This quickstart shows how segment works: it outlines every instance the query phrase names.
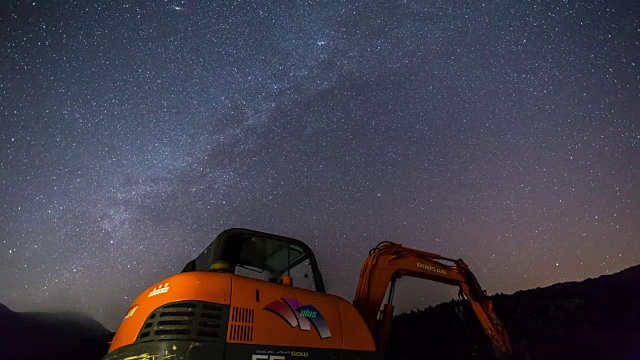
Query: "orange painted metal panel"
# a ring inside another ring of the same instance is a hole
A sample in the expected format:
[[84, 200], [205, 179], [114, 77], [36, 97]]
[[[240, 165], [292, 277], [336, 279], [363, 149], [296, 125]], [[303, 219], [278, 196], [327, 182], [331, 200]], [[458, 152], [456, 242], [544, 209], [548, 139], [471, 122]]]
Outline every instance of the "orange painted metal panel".
[[147, 317], [158, 307], [171, 302], [185, 300], [194, 300], [207, 301], [222, 304], [229, 304], [231, 297], [231, 275], [218, 273], [188, 272], [175, 275], [159, 282], [142, 292], [129, 309], [126, 316], [115, 335], [111, 344], [109, 352], [134, 342]]
[[346, 349], [372, 351], [376, 351], [376, 347], [375, 342], [364, 320], [352, 304], [342, 298], [338, 298], [337, 302], [342, 324], [343, 340], [344, 348]]

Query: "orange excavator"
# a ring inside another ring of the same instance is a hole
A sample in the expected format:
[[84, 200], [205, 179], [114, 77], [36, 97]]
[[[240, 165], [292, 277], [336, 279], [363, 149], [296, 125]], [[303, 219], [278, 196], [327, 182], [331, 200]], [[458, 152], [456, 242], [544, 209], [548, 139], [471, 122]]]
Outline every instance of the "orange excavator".
[[[384, 359], [388, 352], [393, 309], [392, 301], [397, 277], [408, 276], [459, 286], [461, 295], [470, 302], [498, 356], [504, 358], [511, 354], [511, 345], [507, 334], [493, 311], [490, 301], [465, 263], [435, 254], [407, 248], [394, 243], [384, 242], [371, 250], [362, 267], [353, 303], [325, 292], [322, 276], [311, 249], [299, 240], [252, 230], [235, 228], [224, 231], [198, 256], [187, 264], [181, 272], [149, 287], [132, 304], [114, 337], [105, 360], [276, 360], [307, 359]], [[388, 302], [382, 305], [388, 292]]]

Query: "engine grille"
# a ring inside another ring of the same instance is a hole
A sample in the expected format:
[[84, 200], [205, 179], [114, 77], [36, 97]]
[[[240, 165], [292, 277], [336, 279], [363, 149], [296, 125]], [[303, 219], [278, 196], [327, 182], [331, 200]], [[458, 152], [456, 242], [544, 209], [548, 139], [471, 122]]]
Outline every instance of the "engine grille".
[[162, 340], [191, 340], [211, 342], [225, 342], [229, 317], [229, 306], [200, 301], [180, 301], [161, 306], [152, 312], [146, 320], [136, 339], [135, 343]]

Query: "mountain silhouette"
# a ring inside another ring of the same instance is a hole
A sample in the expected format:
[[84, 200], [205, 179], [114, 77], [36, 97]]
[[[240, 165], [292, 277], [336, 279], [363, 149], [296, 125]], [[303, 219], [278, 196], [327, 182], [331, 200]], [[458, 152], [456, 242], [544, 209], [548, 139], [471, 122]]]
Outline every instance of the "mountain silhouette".
[[[548, 287], [522, 291], [509, 295], [500, 294], [491, 296], [495, 311], [507, 329], [514, 349], [513, 360], [593, 359], [640, 360], [640, 264], [615, 274], [577, 282], [560, 283]], [[394, 320], [393, 337], [394, 341], [393, 358], [397, 360], [425, 358], [470, 359], [493, 359], [490, 343], [467, 301], [456, 300], [419, 311], [398, 315]]]
[[10, 360], [73, 359], [100, 360], [106, 353], [113, 333], [94, 320], [83, 314], [71, 312], [48, 313], [42, 312], [14, 312], [4, 305], [0, 303], [0, 323], [2, 327], [2, 336], [0, 336], [0, 358]]

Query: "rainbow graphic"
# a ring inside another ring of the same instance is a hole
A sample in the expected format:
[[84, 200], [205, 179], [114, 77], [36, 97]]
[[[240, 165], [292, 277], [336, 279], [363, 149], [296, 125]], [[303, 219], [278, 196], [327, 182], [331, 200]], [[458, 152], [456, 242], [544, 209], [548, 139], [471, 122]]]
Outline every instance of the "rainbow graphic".
[[276, 300], [266, 305], [264, 309], [274, 313], [283, 319], [293, 328], [299, 326], [300, 330], [305, 331], [310, 331], [310, 325], [313, 325], [321, 339], [330, 338], [331, 334], [326, 321], [319, 311], [312, 305], [302, 305], [296, 298], [281, 298], [283, 299]]

